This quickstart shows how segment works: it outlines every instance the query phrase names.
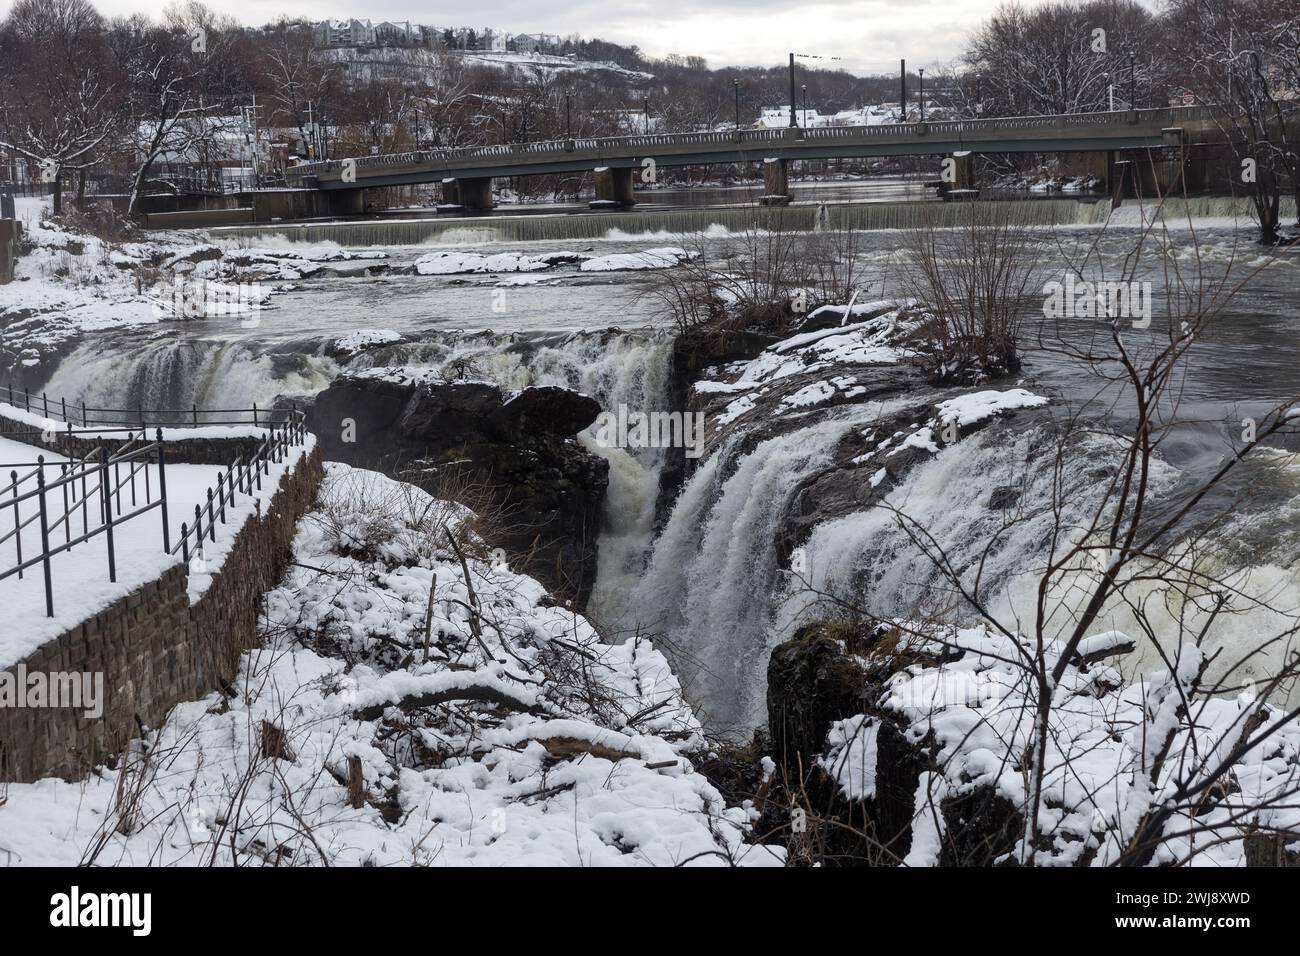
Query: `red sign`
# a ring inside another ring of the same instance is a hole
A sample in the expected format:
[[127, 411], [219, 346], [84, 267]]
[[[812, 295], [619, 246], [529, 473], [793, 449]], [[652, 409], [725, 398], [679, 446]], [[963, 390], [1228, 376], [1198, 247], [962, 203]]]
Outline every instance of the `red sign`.
[[1193, 92], [1188, 91], [1183, 93], [1182, 99], [1184, 105], [1193, 105], [1195, 101], [1195, 96]]

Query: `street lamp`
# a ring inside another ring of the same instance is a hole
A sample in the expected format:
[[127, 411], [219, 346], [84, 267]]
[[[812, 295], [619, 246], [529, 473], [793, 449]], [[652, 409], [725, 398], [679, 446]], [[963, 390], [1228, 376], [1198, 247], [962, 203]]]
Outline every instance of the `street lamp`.
[[919, 85], [919, 121], [923, 124], [925, 120], [924, 85], [924, 68], [918, 68]]
[[984, 109], [982, 99], [981, 85], [982, 75], [978, 72], [975, 77], [976, 86], [975, 89], [975, 112], [977, 116], [982, 115]]
[[645, 132], [648, 136], [650, 132], [650, 112], [648, 102], [648, 96], [643, 97], [643, 103], [645, 122]]
[[735, 130], [738, 137], [740, 128], [740, 104], [739, 79], [733, 79], [734, 100], [735, 108]]
[[802, 124], [806, 130], [809, 125], [807, 102], [807, 85], [801, 85], [802, 99]]
[[1130, 98], [1129, 107], [1131, 111], [1137, 110], [1136, 103], [1136, 76], [1135, 69], [1136, 55], [1133, 51], [1129, 53], [1130, 71]]
[[1111, 74], [1108, 72], [1103, 74], [1103, 78], [1107, 85], [1108, 91], [1108, 107], [1110, 112], [1114, 112], [1114, 85], [1111, 79]]
[[565, 91], [565, 107], [566, 129], [566, 139], [572, 139], [571, 122], [571, 92]]

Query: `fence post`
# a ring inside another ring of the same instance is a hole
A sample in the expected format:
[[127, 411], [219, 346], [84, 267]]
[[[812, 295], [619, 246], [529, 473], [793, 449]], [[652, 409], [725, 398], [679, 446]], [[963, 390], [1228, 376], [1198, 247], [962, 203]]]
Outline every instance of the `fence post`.
[[258, 410], [256, 403], [254, 402], [252, 406], [253, 424], [254, 422], [255, 427], [259, 425]]
[[208, 523], [209, 537], [212, 542], [215, 542], [215, 514], [213, 508], [213, 490], [209, 488], [206, 495], [208, 516]]
[[100, 463], [100, 486], [102, 510], [105, 523], [105, 529], [109, 568], [110, 582], [116, 582], [115, 554], [113, 531], [112, 501], [108, 486], [108, 470], [107, 451], [101, 438], [98, 448]]
[[42, 555], [46, 603], [47, 617], [53, 617], [52, 585], [49, 548], [48, 521], [45, 490], [44, 463], [44, 456], [38, 456], [38, 471], [37, 476]]
[[[164, 547], [164, 553], [170, 553], [169, 525], [165, 471], [165, 446], [163, 442], [161, 428], [157, 428], [156, 434], [158, 443], [158, 464], [160, 499], [160, 504], [162, 519]], [[184, 535], [184, 525], [182, 525], [182, 532]]]
[[60, 463], [60, 484], [62, 492], [63, 504], [63, 518], [65, 530], [65, 544], [69, 545], [69, 550], [71, 550], [70, 539], [70, 528], [71, 520], [69, 512], [68, 484], [67, 479], [69, 465], [66, 463]]
[[15, 538], [17, 554], [17, 559], [19, 567], [18, 574], [20, 581], [23, 577], [21, 538], [21, 521], [18, 500], [18, 471], [11, 471], [14, 516], [15, 524]]
[[81, 403], [81, 426], [84, 428], [88, 426], [88, 421], [86, 403], [84, 398]]
[[217, 500], [219, 504], [219, 513], [221, 522], [226, 524], [226, 497], [228, 489], [224, 484], [224, 476], [219, 473], [217, 484]]
[[45, 458], [43, 454], [36, 458], [36, 487], [39, 491], [40, 507], [40, 553], [45, 574], [45, 617], [50, 618], [55, 617], [55, 588], [49, 574], [49, 517], [45, 512]]
[[186, 523], [182, 522], [181, 526], [183, 559], [188, 567], [190, 559], [188, 540], [188, 531]]
[[196, 427], [199, 423], [198, 418], [198, 412], [197, 405], [195, 402], [192, 406], [193, 423]]

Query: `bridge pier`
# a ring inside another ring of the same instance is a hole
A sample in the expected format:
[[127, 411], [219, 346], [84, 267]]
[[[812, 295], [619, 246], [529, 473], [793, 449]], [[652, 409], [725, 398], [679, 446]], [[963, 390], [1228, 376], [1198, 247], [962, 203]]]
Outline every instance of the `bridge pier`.
[[461, 207], [470, 212], [488, 212], [494, 207], [491, 176], [471, 178], [447, 179], [442, 180], [443, 198], [447, 204]]
[[591, 209], [626, 209], [636, 204], [633, 189], [635, 171], [632, 167], [622, 168], [600, 167], [594, 170], [594, 180], [597, 198], [588, 204]]
[[330, 190], [323, 193], [325, 210], [324, 214], [331, 217], [338, 217], [358, 215], [363, 215], [365, 211], [364, 203], [365, 189], [361, 188], [354, 189]]
[[787, 161], [782, 158], [764, 158], [763, 163], [764, 193], [759, 202], [764, 205], [788, 205], [792, 200], [788, 179]]

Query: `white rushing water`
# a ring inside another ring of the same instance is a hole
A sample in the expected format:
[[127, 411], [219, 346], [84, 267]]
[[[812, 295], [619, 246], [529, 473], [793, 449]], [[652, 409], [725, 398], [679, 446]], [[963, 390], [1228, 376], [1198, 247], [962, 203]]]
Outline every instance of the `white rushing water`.
[[825, 465], [844, 432], [869, 412], [861, 405], [848, 416], [829, 417], [810, 426], [762, 442], [725, 473], [728, 449], [720, 449], [703, 462], [687, 482], [658, 541], [645, 576], [633, 592], [623, 623], [662, 635], [687, 692], [714, 731], [743, 738], [764, 719], [767, 657], [773, 644], [770, 634], [771, 595], [778, 589], [780, 576], [774, 538], [791, 497], [802, 480]]

